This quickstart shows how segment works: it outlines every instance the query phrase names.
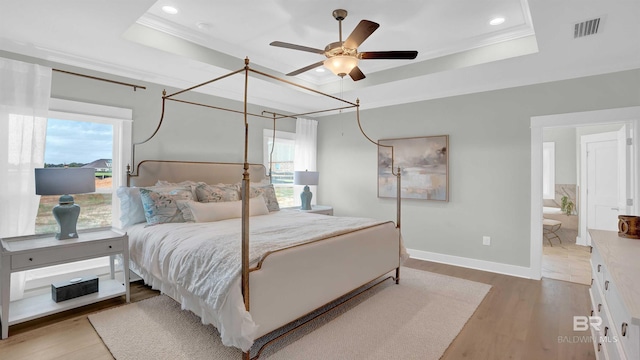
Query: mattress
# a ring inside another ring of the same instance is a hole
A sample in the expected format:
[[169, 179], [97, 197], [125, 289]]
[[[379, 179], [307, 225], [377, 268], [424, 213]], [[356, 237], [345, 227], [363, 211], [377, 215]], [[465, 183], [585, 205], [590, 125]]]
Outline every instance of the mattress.
[[[237, 347], [246, 351], [254, 341], [257, 328], [249, 313], [244, 309], [240, 285], [241, 263], [241, 218], [204, 223], [168, 223], [151, 226], [137, 224], [128, 228], [131, 264], [132, 270], [142, 276], [146, 283], [179, 301], [184, 309], [192, 310], [199, 315], [205, 324], [211, 323], [219, 330], [223, 344]], [[253, 216], [250, 220], [250, 264], [253, 268], [265, 254], [280, 249], [316, 241], [378, 225], [384, 222], [368, 218], [338, 217], [305, 213], [280, 211], [260, 216]]]

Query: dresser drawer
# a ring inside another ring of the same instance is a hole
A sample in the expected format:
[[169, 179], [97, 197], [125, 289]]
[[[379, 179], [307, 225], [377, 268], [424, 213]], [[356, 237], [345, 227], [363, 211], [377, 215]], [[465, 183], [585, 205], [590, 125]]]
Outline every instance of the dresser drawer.
[[92, 258], [112, 254], [123, 252], [123, 241], [119, 238], [118, 240], [100, 241], [93, 241], [82, 244], [77, 244], [73, 246], [49, 249], [44, 249], [27, 253], [17, 254], [11, 256], [11, 269], [14, 271], [46, 266]]
[[640, 328], [636, 325], [631, 323], [631, 318], [626, 309], [621, 298], [618, 290], [613, 282], [608, 279], [605, 280], [606, 287], [603, 291], [610, 312], [611, 322], [615, 327], [619, 342], [624, 353], [628, 359], [640, 359]]
[[597, 280], [602, 284], [604, 282], [604, 278], [605, 266], [601, 255], [596, 246], [592, 247], [591, 260], [591, 264], [594, 274], [594, 281]]

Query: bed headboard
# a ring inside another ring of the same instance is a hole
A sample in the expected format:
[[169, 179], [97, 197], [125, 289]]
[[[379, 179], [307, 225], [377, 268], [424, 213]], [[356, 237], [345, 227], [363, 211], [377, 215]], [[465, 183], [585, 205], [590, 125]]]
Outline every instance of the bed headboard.
[[[233, 184], [241, 182], [244, 169], [242, 163], [226, 163], [204, 162], [176, 161], [146, 160], [139, 163], [136, 170], [135, 175], [128, 175], [128, 186], [154, 186], [158, 180], [163, 180], [171, 182], [178, 182], [189, 180], [214, 184], [220, 183]], [[249, 172], [251, 182], [259, 182], [268, 178], [264, 165], [260, 164], [249, 164]]]

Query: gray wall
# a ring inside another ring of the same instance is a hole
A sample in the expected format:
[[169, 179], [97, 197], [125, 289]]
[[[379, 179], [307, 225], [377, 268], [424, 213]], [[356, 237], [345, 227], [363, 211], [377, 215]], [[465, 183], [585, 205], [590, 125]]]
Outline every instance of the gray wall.
[[[362, 111], [361, 116], [363, 128], [374, 139], [448, 134], [450, 151], [450, 202], [408, 201], [403, 202], [403, 237], [408, 248], [507, 264], [529, 266], [530, 132], [530, 117], [535, 116], [640, 105], [640, 69], [612, 74], [446, 98], [398, 106]], [[318, 204], [334, 205], [334, 214], [372, 217], [387, 220], [395, 220], [395, 200], [377, 198], [377, 148], [360, 135], [353, 111], [319, 119], [318, 134], [318, 167], [321, 177], [318, 193]], [[163, 127], [154, 139], [136, 150], [137, 161], [148, 158], [236, 162], [242, 160], [242, 118], [236, 114], [175, 104], [166, 113]], [[122, 86], [56, 73], [53, 78], [52, 96], [65, 99], [133, 109], [133, 141], [141, 141], [152, 133], [160, 117], [162, 86], [76, 68], [0, 51], [0, 56], [146, 86], [146, 90], [133, 91]], [[262, 162], [262, 130], [271, 126], [271, 120], [251, 119], [249, 162]], [[192, 93], [189, 99], [199, 101], [204, 100], [213, 105], [229, 106], [231, 101]], [[278, 130], [295, 131], [295, 121], [284, 119], [278, 123]], [[482, 246], [482, 235], [492, 236], [492, 246]], [[269, 109], [250, 107], [250, 111], [258, 112]], [[167, 88], [169, 93], [177, 89]]]
[[[640, 105], [640, 69], [610, 74], [426, 101], [413, 104], [361, 111], [362, 126], [372, 139], [412, 137], [449, 134], [450, 199], [449, 203], [411, 200], [403, 201], [402, 229], [406, 246], [411, 249], [527, 267], [530, 261], [530, 117], [536, 116]], [[320, 119], [318, 170], [321, 175], [318, 203], [333, 205], [335, 215], [364, 216], [395, 220], [395, 200], [377, 198], [377, 148], [360, 135], [353, 112]], [[482, 246], [482, 235], [491, 235], [492, 246]]]
[[544, 129], [543, 134], [543, 142], [555, 142], [555, 184], [577, 184], [577, 166], [576, 127], [568, 127], [566, 128], [554, 128]]
[[[148, 143], [138, 146], [136, 150], [136, 162], [147, 159], [206, 161], [229, 162], [242, 162], [244, 145], [244, 122], [242, 114], [228, 112], [174, 102], [167, 102], [163, 124], [157, 135]], [[52, 97], [56, 98], [133, 109], [133, 142], [139, 142], [148, 138], [154, 131], [161, 117], [162, 99], [162, 92], [165, 88], [168, 94], [181, 90], [160, 85], [97, 72], [6, 52], [0, 51], [0, 57], [35, 63], [63, 70], [144, 86], [146, 90], [139, 89], [135, 91], [128, 87], [90, 79], [54, 72], [52, 80]], [[253, 117], [249, 118], [249, 163], [262, 163], [263, 128], [272, 129], [272, 120]], [[242, 103], [192, 92], [181, 98], [214, 106], [227, 107], [242, 110]], [[295, 119], [280, 119], [277, 125], [278, 130], [295, 132]], [[259, 113], [264, 110], [275, 110], [251, 106], [247, 109], [253, 113]]]

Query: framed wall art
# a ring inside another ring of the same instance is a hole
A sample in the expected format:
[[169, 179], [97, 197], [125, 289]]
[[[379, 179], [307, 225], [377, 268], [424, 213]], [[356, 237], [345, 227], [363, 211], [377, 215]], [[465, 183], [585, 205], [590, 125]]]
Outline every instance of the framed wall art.
[[386, 139], [379, 140], [379, 144], [388, 146], [378, 146], [378, 197], [384, 197], [395, 198], [397, 193], [396, 182], [396, 176], [392, 174], [391, 165], [392, 161], [390, 145], [394, 147], [394, 168], [401, 167], [401, 198], [443, 201], [448, 201], [449, 196], [448, 181], [448, 160], [449, 156], [448, 141], [448, 135], [417, 137], [408, 138]]

